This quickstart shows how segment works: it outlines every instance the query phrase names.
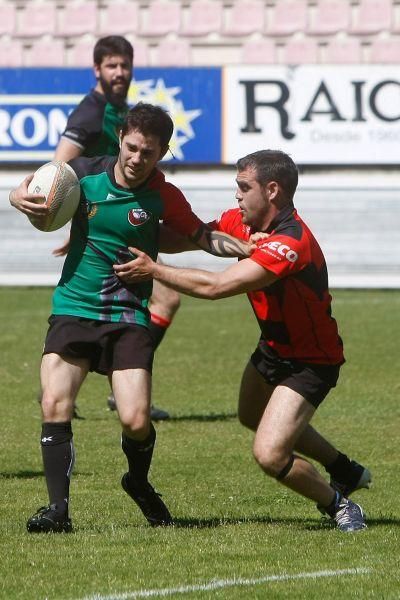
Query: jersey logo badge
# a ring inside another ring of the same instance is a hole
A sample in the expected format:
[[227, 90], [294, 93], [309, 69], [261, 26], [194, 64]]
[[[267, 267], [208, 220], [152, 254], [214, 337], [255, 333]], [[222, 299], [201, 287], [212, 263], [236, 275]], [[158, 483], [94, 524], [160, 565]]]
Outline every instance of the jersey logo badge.
[[87, 215], [89, 219], [94, 217], [97, 212], [98, 208], [97, 204], [95, 203], [91, 203], [87, 201], [86, 204]]
[[128, 221], [131, 225], [135, 227], [136, 226], [142, 225], [148, 221], [151, 217], [151, 214], [146, 211], [147, 210], [141, 209], [131, 209], [128, 213]]

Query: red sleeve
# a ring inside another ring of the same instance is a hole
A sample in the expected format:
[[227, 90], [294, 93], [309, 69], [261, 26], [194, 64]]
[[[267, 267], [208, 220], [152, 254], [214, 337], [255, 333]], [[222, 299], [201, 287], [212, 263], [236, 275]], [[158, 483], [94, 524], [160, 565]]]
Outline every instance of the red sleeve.
[[221, 216], [214, 221], [208, 224], [210, 227], [215, 230], [221, 231], [228, 234], [240, 239], [248, 240], [250, 233], [250, 229], [242, 223], [241, 215], [239, 209], [229, 209], [221, 214]]
[[300, 240], [281, 234], [271, 234], [271, 236], [265, 240], [260, 241], [257, 248], [249, 258], [261, 266], [270, 271], [280, 278], [301, 271], [310, 261], [310, 252], [309, 247], [304, 237]]
[[181, 191], [177, 187], [172, 184], [165, 182], [161, 189], [163, 205], [163, 212], [162, 219], [164, 224], [182, 235], [191, 235], [204, 223], [192, 210], [191, 206]]

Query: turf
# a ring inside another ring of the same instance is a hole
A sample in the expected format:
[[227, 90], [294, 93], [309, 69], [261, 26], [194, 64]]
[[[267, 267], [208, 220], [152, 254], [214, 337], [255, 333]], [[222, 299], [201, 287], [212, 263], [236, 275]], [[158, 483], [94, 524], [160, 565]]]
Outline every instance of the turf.
[[50, 303], [50, 289], [2, 288], [0, 294], [2, 408], [0, 526], [0, 597], [5, 599], [76, 600], [86, 598], [124, 598], [149, 597], [149, 590], [165, 590], [151, 596], [239, 599], [292, 598], [398, 598], [400, 585], [398, 570], [399, 530], [399, 496], [398, 457], [400, 380], [399, 376], [398, 327], [400, 291], [335, 291], [334, 311], [344, 340], [347, 360], [339, 384], [316, 414], [314, 425], [345, 452], [371, 468], [374, 480], [372, 489], [354, 494], [368, 515], [368, 530], [357, 534], [342, 534], [321, 518], [314, 506], [263, 475], [251, 457], [252, 435], [239, 426], [235, 416], [237, 393], [242, 370], [257, 339], [256, 323], [244, 296], [215, 303], [183, 298], [182, 308], [157, 355], [154, 374], [154, 403], [170, 411], [173, 419], [156, 425], [158, 438], [150, 479], [175, 515], [177, 526], [165, 529], [151, 529], [119, 484], [126, 465], [120, 448], [118, 418], [106, 408], [107, 385], [105, 379], [92, 374], [82, 388], [78, 403], [85, 420], [73, 422], [77, 459], [72, 484], [71, 512], [75, 531], [69, 535], [29, 535], [25, 529], [26, 518], [47, 501], [39, 448], [38, 366]]

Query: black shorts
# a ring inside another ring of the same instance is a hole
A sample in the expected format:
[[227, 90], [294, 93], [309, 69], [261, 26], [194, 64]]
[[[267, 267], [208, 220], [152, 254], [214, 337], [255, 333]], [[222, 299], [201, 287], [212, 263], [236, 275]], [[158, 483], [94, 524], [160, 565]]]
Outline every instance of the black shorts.
[[90, 363], [89, 370], [104, 374], [108, 374], [116, 370], [135, 369], [140, 368], [152, 372], [153, 356], [154, 356], [153, 341], [149, 330], [145, 327], [140, 325], [124, 323], [112, 323], [71, 316], [64, 316], [52, 315], [49, 319], [49, 326], [42, 354], [55, 353], [66, 357], [88, 359]]
[[321, 404], [331, 388], [335, 387], [339, 376], [340, 364], [334, 365], [325, 365], [305, 363], [290, 359], [284, 359], [278, 356], [274, 351], [263, 344], [260, 348], [260, 344], [252, 355], [250, 361], [256, 369], [263, 377], [267, 383], [274, 386], [281, 385], [288, 387], [301, 395], [316, 408]]

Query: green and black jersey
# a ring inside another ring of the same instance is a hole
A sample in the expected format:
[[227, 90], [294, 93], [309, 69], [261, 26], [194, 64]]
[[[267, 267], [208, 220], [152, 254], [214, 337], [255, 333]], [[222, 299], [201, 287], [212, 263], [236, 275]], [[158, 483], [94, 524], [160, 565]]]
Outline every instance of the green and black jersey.
[[119, 151], [119, 131], [129, 108], [127, 104], [120, 106], [114, 105], [107, 101], [106, 97], [93, 89], [86, 95], [77, 107], [73, 110], [68, 119], [65, 131], [62, 136], [82, 149], [82, 154], [90, 157], [108, 155], [117, 155]]
[[194, 213], [181, 191], [173, 185], [165, 181], [165, 176], [156, 168], [147, 181], [135, 189], [121, 187], [115, 182], [114, 168], [117, 157], [106, 157], [90, 158], [82, 157], [69, 161], [71, 166], [77, 174], [81, 188], [81, 202], [72, 222], [70, 248], [64, 264], [61, 278], [54, 293], [52, 315], [69, 315], [110, 322], [128, 322], [147, 326], [149, 318], [147, 306], [152, 289], [152, 282], [130, 285], [126, 285], [115, 275], [113, 265], [125, 263], [132, 259], [128, 246], [140, 248], [155, 259], [158, 253], [158, 230], [160, 220], [182, 235], [189, 235], [195, 232], [202, 223]]

